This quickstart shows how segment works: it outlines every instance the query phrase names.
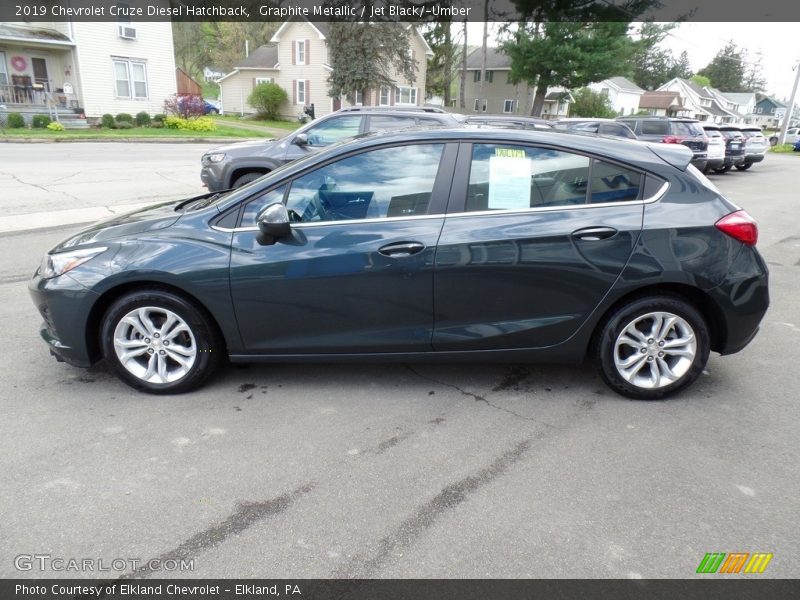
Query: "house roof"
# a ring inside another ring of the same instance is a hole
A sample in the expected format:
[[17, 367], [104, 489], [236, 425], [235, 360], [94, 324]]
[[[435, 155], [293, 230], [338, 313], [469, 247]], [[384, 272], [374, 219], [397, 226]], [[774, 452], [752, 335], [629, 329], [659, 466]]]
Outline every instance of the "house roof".
[[626, 78], [624, 77], [618, 76], [616, 77], [612, 77], [606, 80], [619, 88], [624, 91], [633, 92], [644, 92], [644, 90], [634, 83]]
[[276, 44], [265, 44], [256, 49], [246, 58], [235, 65], [235, 69], [276, 69], [278, 62], [278, 48]]
[[672, 107], [679, 110], [683, 108], [680, 93], [672, 91], [645, 91], [640, 98], [639, 104], [640, 108], [645, 108], [666, 109]]
[[0, 22], [0, 38], [11, 38], [20, 40], [56, 43], [73, 45], [69, 37], [59, 32], [52, 29], [41, 27], [21, 27], [5, 22]]
[[744, 93], [740, 93], [720, 92], [724, 97], [729, 99], [729, 100], [742, 106], [746, 105], [755, 100], [755, 94], [751, 92]]
[[785, 108], [787, 105], [771, 97], [767, 96], [763, 96], [762, 98], [758, 100], [758, 104], [759, 103], [766, 101], [772, 104], [777, 108]]
[[[511, 59], [508, 55], [504, 53], [498, 48], [488, 47], [486, 58], [486, 70], [510, 70], [511, 66]], [[467, 70], [480, 70], [482, 61], [482, 48], [478, 47], [467, 55]]]
[[682, 82], [693, 91], [701, 97], [706, 98], [711, 98], [712, 96], [702, 87], [695, 83], [690, 80], [680, 78], [676, 78]]

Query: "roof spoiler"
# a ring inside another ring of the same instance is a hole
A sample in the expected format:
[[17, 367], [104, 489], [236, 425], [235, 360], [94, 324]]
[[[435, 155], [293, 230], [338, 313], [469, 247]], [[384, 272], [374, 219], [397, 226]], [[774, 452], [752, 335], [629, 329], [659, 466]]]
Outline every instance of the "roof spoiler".
[[674, 167], [684, 172], [693, 158], [693, 153], [691, 149], [682, 144], [648, 143], [650, 150], [660, 158]]

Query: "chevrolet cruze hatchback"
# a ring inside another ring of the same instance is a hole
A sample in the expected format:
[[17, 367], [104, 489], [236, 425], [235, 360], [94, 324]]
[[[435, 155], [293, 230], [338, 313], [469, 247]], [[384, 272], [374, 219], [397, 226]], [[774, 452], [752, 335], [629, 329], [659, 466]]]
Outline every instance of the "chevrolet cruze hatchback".
[[768, 305], [767, 268], [756, 249], [757, 225], [691, 165], [692, 151], [681, 145], [650, 144], [565, 133], [463, 128], [372, 134], [331, 147], [280, 168], [240, 189], [155, 206], [95, 225], [61, 243], [45, 256], [28, 287], [44, 321], [40, 333], [55, 357], [84, 368], [103, 358], [128, 385], [152, 393], [184, 392], [206, 382], [220, 362], [364, 361], [578, 362], [591, 357], [610, 387], [628, 397], [655, 400], [683, 389], [700, 375], [711, 351], [726, 355], [743, 349], [755, 335]]

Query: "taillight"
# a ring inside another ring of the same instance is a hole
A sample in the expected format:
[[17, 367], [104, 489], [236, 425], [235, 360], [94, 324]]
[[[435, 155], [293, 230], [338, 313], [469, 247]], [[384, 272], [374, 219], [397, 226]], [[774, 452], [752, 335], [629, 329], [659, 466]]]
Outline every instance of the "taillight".
[[754, 219], [745, 210], [740, 210], [727, 215], [716, 222], [715, 225], [720, 231], [749, 246], [755, 246], [758, 239], [758, 228]]
[[662, 139], [662, 143], [673, 144], [679, 144], [683, 142], [683, 138], [678, 136], [668, 135], [670, 136], [666, 136]]

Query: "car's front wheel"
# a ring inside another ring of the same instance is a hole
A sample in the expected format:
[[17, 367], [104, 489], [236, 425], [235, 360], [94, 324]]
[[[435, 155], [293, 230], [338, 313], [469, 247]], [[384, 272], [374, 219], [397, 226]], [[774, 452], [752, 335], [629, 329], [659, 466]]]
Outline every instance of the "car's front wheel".
[[595, 352], [603, 379], [612, 389], [625, 396], [636, 399], [651, 400], [664, 398], [688, 386], [700, 375], [708, 360], [710, 345], [708, 327], [702, 315], [690, 304], [678, 297], [663, 295], [636, 299], [617, 309], [606, 321], [596, 341]]
[[215, 328], [206, 315], [182, 297], [165, 290], [152, 289], [133, 292], [118, 298], [106, 311], [101, 330], [101, 344], [105, 360], [122, 380], [133, 387], [151, 393], [161, 394], [186, 392], [201, 385], [213, 373], [222, 358], [223, 348]]

